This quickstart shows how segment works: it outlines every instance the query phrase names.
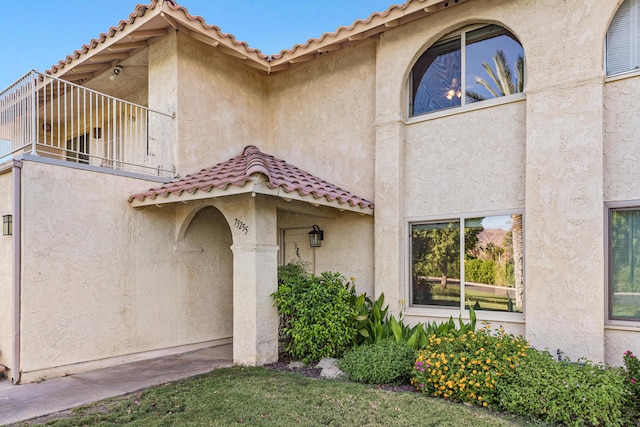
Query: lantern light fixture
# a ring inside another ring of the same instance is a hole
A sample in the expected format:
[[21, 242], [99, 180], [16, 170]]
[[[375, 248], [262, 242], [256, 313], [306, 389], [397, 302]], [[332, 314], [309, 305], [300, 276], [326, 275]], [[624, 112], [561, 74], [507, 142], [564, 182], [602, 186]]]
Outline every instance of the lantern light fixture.
[[8, 214], [9, 215], [4, 215], [2, 216], [3, 220], [3, 235], [5, 236], [12, 235], [13, 228], [12, 219], [12, 215]]
[[312, 231], [308, 233], [310, 243], [310, 247], [314, 248], [317, 247], [321, 247], [321, 242], [324, 238], [324, 234], [323, 230], [320, 229], [318, 225], [313, 225], [312, 227]]

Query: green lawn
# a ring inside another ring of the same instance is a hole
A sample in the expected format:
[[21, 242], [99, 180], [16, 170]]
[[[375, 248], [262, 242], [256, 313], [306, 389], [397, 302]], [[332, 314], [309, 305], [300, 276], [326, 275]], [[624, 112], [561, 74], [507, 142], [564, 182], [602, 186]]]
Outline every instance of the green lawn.
[[[323, 425], [346, 426], [518, 426], [536, 425], [511, 416], [494, 414], [488, 411], [426, 397], [418, 393], [385, 391], [375, 387], [362, 385], [340, 380], [311, 379], [300, 375], [272, 371], [262, 368], [230, 368], [217, 370], [205, 375], [144, 390], [137, 393], [104, 401], [63, 414], [66, 418], [48, 421], [45, 425], [60, 426], [110, 426], [119, 425], [142, 426], [218, 426], [241, 425], [278, 426], [308, 426]], [[17, 425], [43, 425], [31, 422]]]

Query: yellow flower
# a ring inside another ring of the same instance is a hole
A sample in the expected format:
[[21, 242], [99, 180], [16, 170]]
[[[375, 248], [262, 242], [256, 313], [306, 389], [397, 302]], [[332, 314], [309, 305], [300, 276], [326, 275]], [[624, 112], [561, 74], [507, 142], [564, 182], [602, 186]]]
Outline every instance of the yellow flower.
[[483, 407], [487, 407], [487, 402], [484, 402], [482, 403]]

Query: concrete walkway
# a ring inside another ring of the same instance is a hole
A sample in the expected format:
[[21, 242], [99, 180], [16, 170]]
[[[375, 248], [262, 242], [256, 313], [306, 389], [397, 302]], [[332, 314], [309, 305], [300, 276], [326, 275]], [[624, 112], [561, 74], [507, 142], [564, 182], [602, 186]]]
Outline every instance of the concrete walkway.
[[104, 399], [137, 391], [144, 388], [209, 372], [217, 368], [232, 366], [232, 345], [228, 344], [194, 351], [187, 353], [130, 363], [114, 367], [44, 381], [40, 383], [13, 385], [6, 379], [0, 380], [0, 426], [54, 413]]

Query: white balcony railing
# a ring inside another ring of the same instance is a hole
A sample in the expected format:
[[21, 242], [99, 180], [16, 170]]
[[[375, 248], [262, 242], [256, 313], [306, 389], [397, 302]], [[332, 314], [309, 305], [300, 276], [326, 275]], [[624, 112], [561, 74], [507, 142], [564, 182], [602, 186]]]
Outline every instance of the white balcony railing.
[[0, 93], [0, 163], [10, 159], [17, 154], [26, 153], [72, 162], [128, 172], [171, 178], [175, 175], [171, 153], [173, 138], [173, 116], [97, 92], [56, 78], [32, 71]]

